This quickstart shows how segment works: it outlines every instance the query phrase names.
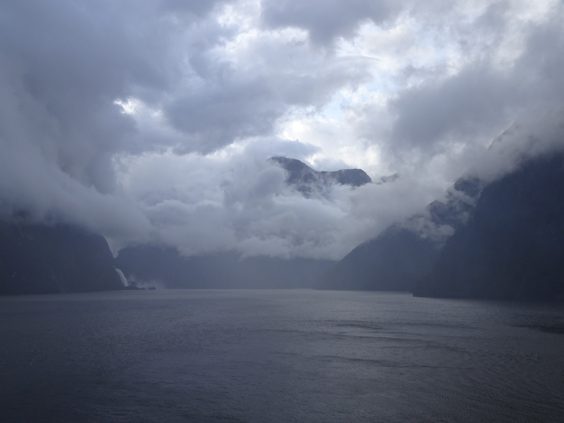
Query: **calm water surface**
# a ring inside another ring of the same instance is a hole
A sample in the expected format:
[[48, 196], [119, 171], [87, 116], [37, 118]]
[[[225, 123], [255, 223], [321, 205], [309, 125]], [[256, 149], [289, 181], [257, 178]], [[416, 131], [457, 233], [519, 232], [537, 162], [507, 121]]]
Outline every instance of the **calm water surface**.
[[0, 422], [405, 422], [564, 422], [564, 309], [560, 306], [421, 299], [409, 295], [357, 292], [279, 291], [165, 291], [127, 292], [13, 298], [0, 298]]

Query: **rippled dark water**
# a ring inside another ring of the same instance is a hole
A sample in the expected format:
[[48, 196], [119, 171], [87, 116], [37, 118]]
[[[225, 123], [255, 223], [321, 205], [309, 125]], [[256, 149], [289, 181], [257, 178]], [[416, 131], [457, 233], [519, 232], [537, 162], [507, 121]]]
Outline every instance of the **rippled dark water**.
[[192, 422], [564, 422], [564, 310], [558, 306], [419, 299], [408, 295], [359, 292], [273, 291], [158, 291], [13, 298], [0, 299], [0, 421], [5, 422]]

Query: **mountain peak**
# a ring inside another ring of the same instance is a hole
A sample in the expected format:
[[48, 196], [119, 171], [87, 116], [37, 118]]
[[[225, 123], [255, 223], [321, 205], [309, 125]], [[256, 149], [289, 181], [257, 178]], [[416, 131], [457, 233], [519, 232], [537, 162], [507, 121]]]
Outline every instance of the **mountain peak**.
[[274, 156], [269, 159], [284, 169], [287, 173], [286, 183], [293, 186], [299, 191], [308, 196], [315, 192], [322, 192], [332, 185], [345, 185], [353, 187], [358, 187], [372, 182], [371, 178], [361, 169], [344, 169], [333, 171], [317, 171], [298, 159], [290, 158], [282, 156]]

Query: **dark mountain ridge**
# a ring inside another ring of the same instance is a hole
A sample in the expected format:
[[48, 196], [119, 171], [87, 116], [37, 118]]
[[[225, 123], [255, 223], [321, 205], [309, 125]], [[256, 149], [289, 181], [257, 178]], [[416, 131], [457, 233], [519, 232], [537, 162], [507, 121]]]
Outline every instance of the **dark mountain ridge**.
[[464, 223], [468, 218], [482, 187], [481, 182], [475, 178], [461, 178], [454, 185], [452, 189], [448, 192], [444, 201], [435, 201], [429, 204], [424, 212], [413, 216], [405, 221], [390, 226], [375, 238], [356, 247], [340, 261], [331, 268], [320, 280], [318, 286], [323, 289], [346, 289], [411, 291], [422, 276], [430, 272], [436, 261], [446, 238]]
[[106, 240], [101, 236], [74, 226], [59, 224], [41, 224], [28, 222], [24, 220], [0, 221], [0, 295], [78, 292], [121, 289], [123, 285], [114, 267], [114, 260]]
[[564, 298], [564, 193], [564, 154], [553, 154], [526, 161], [515, 171], [488, 185], [484, 190], [468, 223], [459, 229], [447, 242], [431, 272], [418, 283], [414, 293], [419, 296], [524, 300], [551, 300]]

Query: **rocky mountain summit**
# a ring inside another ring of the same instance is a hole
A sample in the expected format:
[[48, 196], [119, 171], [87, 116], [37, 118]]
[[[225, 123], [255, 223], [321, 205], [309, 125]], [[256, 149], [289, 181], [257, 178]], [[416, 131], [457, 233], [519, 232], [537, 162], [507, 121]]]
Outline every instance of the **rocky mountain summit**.
[[284, 169], [287, 173], [286, 183], [294, 187], [304, 195], [309, 196], [316, 192], [323, 192], [333, 185], [344, 185], [352, 187], [358, 187], [372, 182], [371, 178], [361, 169], [344, 169], [333, 171], [319, 171], [315, 170], [301, 161], [296, 159], [279, 156], [276, 156], [269, 159]]

